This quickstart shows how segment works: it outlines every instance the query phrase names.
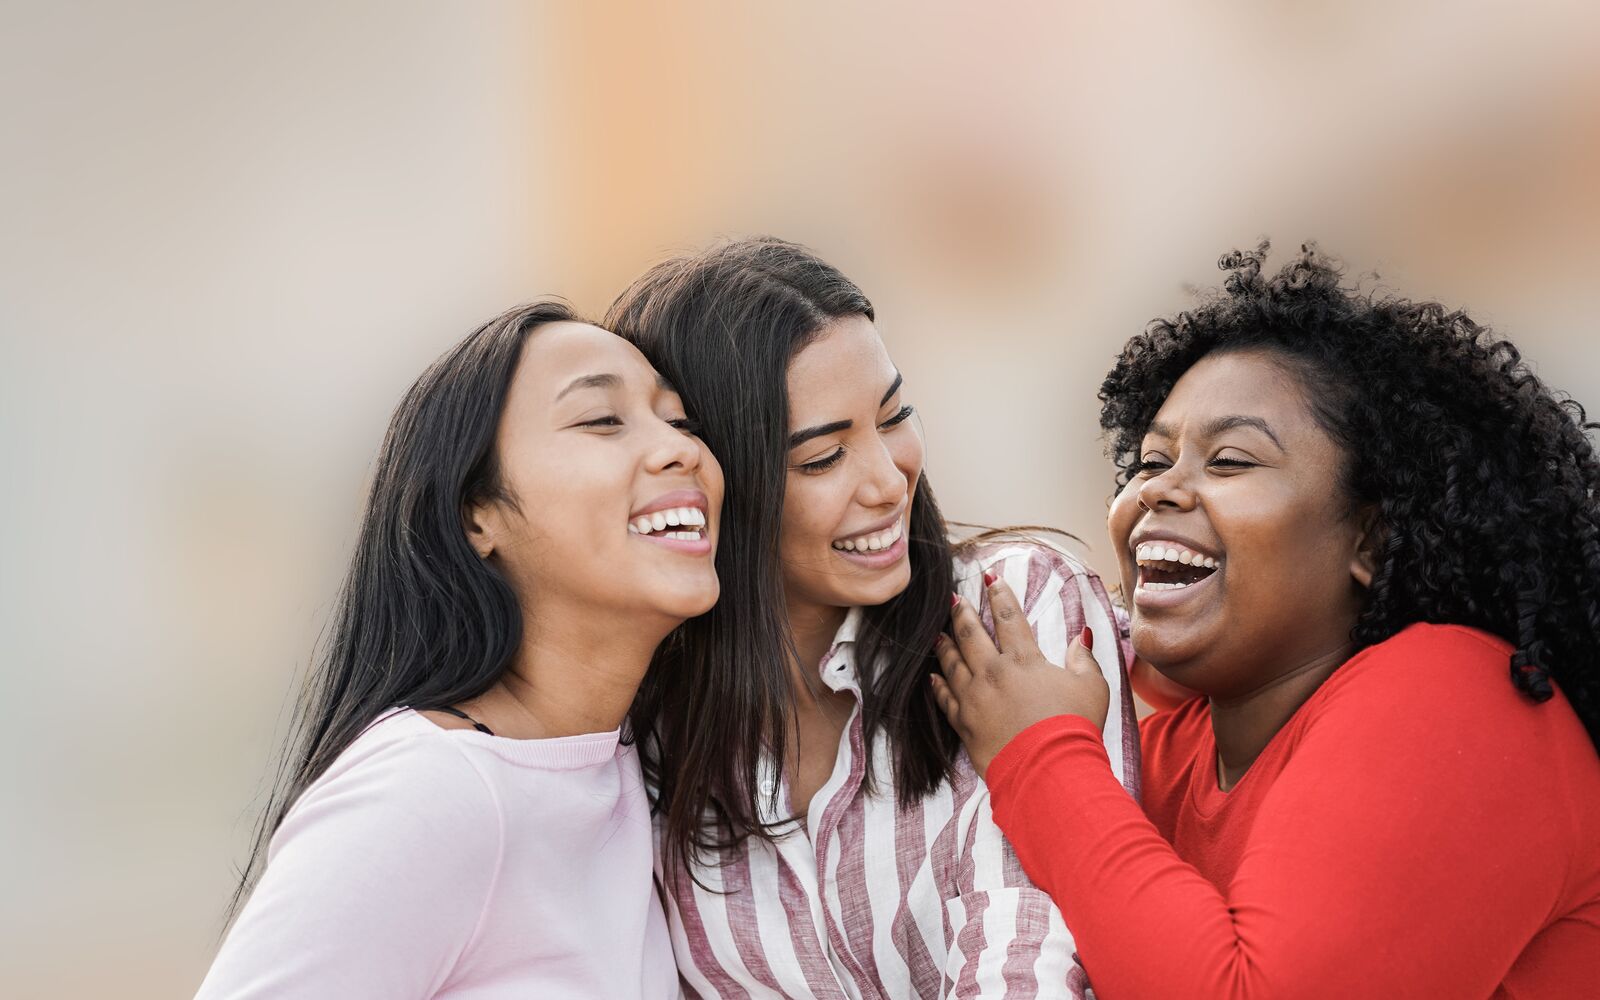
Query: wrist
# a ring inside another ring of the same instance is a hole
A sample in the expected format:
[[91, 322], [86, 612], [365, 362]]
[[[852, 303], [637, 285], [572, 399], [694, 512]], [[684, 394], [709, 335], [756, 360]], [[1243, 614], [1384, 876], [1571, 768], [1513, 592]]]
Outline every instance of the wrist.
[[1098, 747], [1101, 740], [1101, 729], [1093, 720], [1079, 714], [1059, 714], [1037, 721], [1020, 732], [993, 754], [988, 763], [985, 778], [992, 794], [998, 794], [1001, 787], [1010, 785], [1017, 775], [1040, 747], [1059, 738], [1071, 738], [1078, 733], [1090, 737]]

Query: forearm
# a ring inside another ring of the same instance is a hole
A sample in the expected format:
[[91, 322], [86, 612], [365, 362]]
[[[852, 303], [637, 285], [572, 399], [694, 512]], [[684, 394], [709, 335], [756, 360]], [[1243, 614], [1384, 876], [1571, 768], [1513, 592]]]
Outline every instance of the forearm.
[[997, 756], [988, 773], [996, 821], [1014, 846], [1028, 875], [1055, 900], [1076, 937], [1079, 954], [1102, 1000], [1159, 996], [1332, 998], [1373, 992], [1392, 997], [1489, 995], [1527, 938], [1537, 932], [1559, 885], [1558, 864], [1495, 865], [1527, 837], [1516, 816], [1479, 807], [1478, 770], [1444, 754], [1416, 761], [1406, 773], [1378, 783], [1344, 733], [1327, 732], [1299, 747], [1304, 766], [1275, 782], [1272, 807], [1257, 815], [1226, 897], [1166, 841], [1112, 778], [1094, 726], [1063, 715], [1030, 727]]
[[1249, 996], [1247, 976], [1241, 978], [1239, 941], [1226, 902], [1214, 886], [1178, 857], [1112, 775], [1099, 734], [1085, 719], [1064, 716], [1045, 721], [1019, 735], [990, 766], [989, 778], [996, 817], [1033, 881], [1050, 894], [1066, 919], [1098, 995], [1104, 998], [1179, 995], [1218, 997]]

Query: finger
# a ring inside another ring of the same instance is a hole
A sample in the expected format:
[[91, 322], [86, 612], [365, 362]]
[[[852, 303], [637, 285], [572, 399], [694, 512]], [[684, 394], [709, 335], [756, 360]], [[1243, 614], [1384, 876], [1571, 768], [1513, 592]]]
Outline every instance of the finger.
[[936, 638], [935, 652], [945, 679], [951, 680], [958, 686], [962, 685], [971, 678], [971, 671], [955, 643], [942, 633]]
[[1009, 654], [1024, 653], [1031, 649], [1036, 652], [1038, 648], [1022, 607], [1016, 596], [1003, 577], [992, 571], [984, 574], [998, 645], [1001, 650]]
[[993, 641], [984, 627], [975, 608], [967, 601], [957, 595], [951, 612], [952, 626], [951, 633], [962, 657], [968, 662], [985, 662], [994, 658], [998, 651]]
[[1085, 626], [1080, 633], [1068, 646], [1066, 667], [1070, 670], [1083, 673], [1102, 674], [1101, 669], [1093, 654], [1094, 634], [1091, 628]]
[[933, 690], [934, 697], [937, 705], [953, 726], [959, 707], [955, 697], [942, 677], [930, 673], [929, 677]]

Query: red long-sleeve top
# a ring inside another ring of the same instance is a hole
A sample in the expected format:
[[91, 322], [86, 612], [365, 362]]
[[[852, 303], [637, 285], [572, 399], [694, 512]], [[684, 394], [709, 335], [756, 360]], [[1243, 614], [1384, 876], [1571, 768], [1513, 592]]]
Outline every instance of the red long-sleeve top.
[[1033, 880], [1053, 896], [1075, 936], [1080, 956], [1101, 1000], [1164, 998], [1600, 998], [1600, 756], [1562, 693], [1539, 705], [1517, 692], [1506, 675], [1510, 646], [1486, 633], [1454, 626], [1416, 625], [1344, 663], [1301, 707], [1229, 792], [1219, 791], [1209, 705], [1201, 698], [1144, 721], [1143, 809], [1112, 776], [1094, 724], [1078, 716], [1056, 716], [1026, 729], [1002, 750], [987, 770], [994, 814]]

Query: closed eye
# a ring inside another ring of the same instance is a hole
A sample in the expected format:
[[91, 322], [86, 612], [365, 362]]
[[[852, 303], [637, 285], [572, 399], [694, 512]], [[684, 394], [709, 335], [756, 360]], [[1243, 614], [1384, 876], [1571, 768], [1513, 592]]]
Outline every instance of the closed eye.
[[813, 474], [824, 472], [836, 465], [844, 457], [844, 448], [841, 446], [828, 455], [814, 461], [800, 464], [797, 468], [804, 473]]
[[1139, 475], [1152, 472], [1158, 472], [1170, 467], [1168, 463], [1154, 460], [1141, 460], [1132, 464], [1129, 468], [1130, 475]]
[[697, 421], [688, 417], [684, 417], [668, 421], [671, 426], [685, 433], [693, 435], [698, 435], [701, 430], [701, 424]]
[[1257, 463], [1250, 462], [1238, 459], [1218, 457], [1212, 460], [1209, 464], [1213, 467], [1236, 469], [1248, 468], [1255, 467]]
[[910, 417], [915, 411], [914, 406], [908, 404], [901, 407], [898, 412], [880, 425], [880, 429], [888, 429], [898, 425]]
[[622, 420], [618, 417], [614, 415], [605, 416], [586, 421], [581, 422], [575, 425], [579, 427], [618, 427], [622, 426]]

